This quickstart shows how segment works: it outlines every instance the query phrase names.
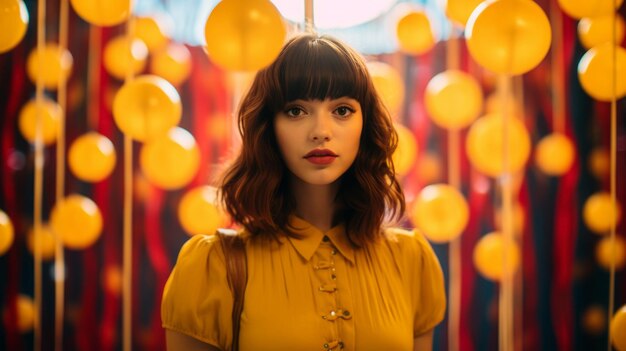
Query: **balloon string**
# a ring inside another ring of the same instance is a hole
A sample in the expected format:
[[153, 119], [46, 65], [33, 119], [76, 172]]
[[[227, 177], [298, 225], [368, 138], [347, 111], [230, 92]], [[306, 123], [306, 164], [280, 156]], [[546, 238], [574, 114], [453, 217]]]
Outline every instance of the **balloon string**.
[[550, 1], [550, 20], [553, 33], [551, 53], [551, 69], [552, 91], [553, 132], [558, 133], [565, 134], [564, 94], [564, 75], [561, 67], [564, 60], [563, 55], [563, 47], [562, 42], [563, 38], [562, 19], [562, 13], [556, 1]]
[[[616, 209], [617, 205], [616, 200], [616, 155], [617, 124], [616, 117], [617, 113], [616, 94], [617, 93], [616, 82], [617, 71], [616, 67], [617, 63], [616, 27], [616, 12], [614, 12], [612, 18], [612, 42], [611, 49], [612, 59], [611, 98], [610, 147], [610, 192], [612, 211], [616, 211], [612, 215], [614, 220], [610, 220], [610, 248], [611, 246], [610, 259], [609, 291], [608, 314], [607, 312], [608, 324], [610, 326], [614, 308], [615, 273], [616, 241], [616, 228], [617, 216]], [[607, 349], [611, 351], [612, 330], [608, 327], [608, 344]]]
[[314, 33], [315, 29], [314, 20], [314, 7], [313, 0], [305, 0], [305, 28], [306, 32], [310, 33]]
[[[35, 151], [34, 164], [34, 239], [35, 246], [34, 261], [34, 302], [35, 306], [34, 335], [34, 342], [33, 346], [35, 351], [41, 350], [42, 289], [42, 241], [41, 237], [42, 229], [42, 203], [43, 181], [43, 167], [44, 163], [43, 146], [42, 116], [44, 92], [43, 81], [41, 75], [37, 75], [36, 80], [36, 121], [34, 147]], [[37, 52], [40, 53], [44, 50], [45, 32], [45, 13], [46, 9], [45, 0], [38, 0], [37, 35]], [[40, 58], [37, 62], [39, 71], [41, 72], [43, 62]]]
[[[65, 300], [64, 292], [65, 284], [65, 264], [63, 243], [60, 237], [55, 232], [55, 342], [55, 351], [61, 351], [63, 348], [64, 312]], [[63, 71], [59, 78], [57, 99], [61, 109], [61, 115], [59, 119], [59, 124], [57, 140], [56, 184], [56, 202], [57, 204], [64, 198], [65, 168], [66, 163], [65, 158], [66, 143], [65, 145], [65, 133], [67, 110], [67, 99], [66, 95], [67, 87], [66, 77]], [[68, 0], [61, 0], [59, 14], [59, 45], [62, 52], [66, 51], [68, 44]]]
[[88, 118], [88, 125], [90, 130], [98, 130], [99, 116], [99, 112], [100, 108], [99, 104], [100, 84], [101, 35], [102, 33], [101, 28], [94, 25], [90, 25], [89, 30], [88, 70], [88, 94], [87, 98]]

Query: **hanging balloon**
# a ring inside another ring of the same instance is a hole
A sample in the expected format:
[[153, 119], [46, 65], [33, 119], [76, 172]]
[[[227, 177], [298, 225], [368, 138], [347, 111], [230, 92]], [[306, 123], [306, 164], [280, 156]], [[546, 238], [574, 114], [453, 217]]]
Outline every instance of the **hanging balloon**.
[[20, 43], [24, 36], [28, 27], [29, 19], [27, 8], [22, 0], [0, 0], [0, 23], [2, 23], [2, 30], [0, 30], [0, 54], [10, 50]]
[[610, 168], [610, 156], [608, 150], [601, 147], [596, 147], [590, 152], [588, 160], [588, 165], [591, 172], [597, 179], [602, 180], [609, 176]]
[[155, 53], [152, 58], [151, 63], [151, 71], [152, 73], [165, 79], [175, 86], [177, 86], [181, 84], [188, 78], [191, 71], [191, 54], [184, 44], [171, 43], [164, 49]]
[[496, 73], [515, 75], [526, 73], [538, 65], [544, 58], [550, 48], [551, 38], [551, 28], [547, 17], [539, 5], [531, 0], [488, 0], [481, 3], [472, 13], [467, 23], [466, 35], [468, 50], [475, 61], [484, 67]]
[[582, 317], [582, 326], [584, 330], [588, 333], [592, 335], [598, 336], [606, 330], [606, 324], [607, 319], [606, 314], [606, 309], [598, 305], [593, 305], [586, 309]]
[[517, 270], [520, 263], [520, 254], [518, 245], [513, 241], [505, 252], [505, 244], [504, 237], [498, 232], [492, 232], [485, 235], [479, 240], [474, 249], [473, 256], [473, 260], [477, 270], [482, 276], [490, 280], [498, 281], [505, 277], [505, 274], [513, 274]]
[[569, 138], [562, 134], [558, 133], [553, 133], [546, 136], [539, 141], [536, 149], [535, 160], [537, 165], [540, 170], [549, 175], [555, 176], [559, 176], [564, 174], [571, 169], [575, 159], [575, 150], [573, 142]]
[[403, 80], [397, 70], [390, 65], [382, 62], [368, 62], [367, 67], [376, 90], [386, 107], [394, 118], [400, 111], [404, 99], [405, 89]]
[[419, 55], [427, 52], [431, 50], [435, 44], [436, 39], [432, 29], [430, 20], [426, 13], [422, 11], [417, 11], [413, 10], [401, 17], [396, 25], [396, 34], [400, 50], [408, 54]]
[[140, 155], [140, 164], [147, 179], [152, 183], [157, 186], [168, 190], [181, 188], [193, 180], [199, 168], [200, 154], [198, 147], [192, 135], [182, 128], [176, 127], [170, 130], [166, 135], [151, 140], [142, 147]]
[[611, 101], [613, 97], [613, 86], [611, 83], [615, 77], [615, 96], [617, 100], [626, 95], [626, 50], [610, 43], [604, 43], [589, 50], [583, 55], [578, 65], [578, 75], [582, 88], [592, 97], [597, 100], [604, 101]]
[[225, 69], [239, 71], [251, 71], [258, 70], [270, 64], [278, 55], [283, 45], [286, 35], [286, 28], [280, 13], [269, 0], [223, 0], [215, 6], [208, 18], [205, 27], [205, 35], [208, 55], [213, 62]]
[[11, 221], [7, 214], [4, 211], [0, 210], [0, 256], [4, 255], [11, 247], [13, 243], [14, 239], [14, 229]]
[[72, 55], [65, 49], [61, 49], [57, 44], [47, 43], [41, 51], [36, 48], [32, 50], [27, 59], [27, 72], [30, 79], [34, 84], [40, 77], [45, 88], [52, 90], [56, 90], [61, 79], [67, 80], [70, 75], [73, 63]]
[[73, 8], [80, 17], [91, 24], [98, 26], [113, 26], [121, 23], [125, 21], [130, 17], [131, 11], [131, 5], [130, 0], [69, 0]]
[[465, 229], [469, 219], [469, 207], [464, 197], [458, 190], [451, 186], [446, 184], [434, 184], [425, 187], [421, 190], [414, 203], [411, 218], [414, 224], [429, 240], [439, 243], [449, 242], [460, 236]]
[[81, 136], [74, 141], [70, 147], [69, 152], [69, 168], [76, 177], [87, 182], [98, 182], [109, 176], [115, 167], [116, 159], [115, 149], [111, 141], [101, 134], [95, 132], [91, 132]]
[[475, 9], [483, 0], [446, 0], [445, 12], [446, 16], [455, 23], [465, 28], [465, 26], [471, 14]]
[[35, 322], [36, 316], [34, 305], [32, 298], [26, 295], [20, 294], [17, 297], [17, 329], [22, 333], [26, 333], [32, 330], [34, 326]]
[[585, 202], [583, 208], [583, 219], [588, 228], [592, 231], [598, 234], [604, 234], [608, 233], [612, 225], [617, 226], [621, 218], [621, 207], [616, 198], [615, 207], [612, 202], [610, 193], [604, 192], [599, 192], [590, 196]]
[[49, 226], [46, 224], [41, 226], [40, 230], [36, 234], [34, 228], [33, 228], [28, 232], [26, 240], [27, 247], [33, 256], [35, 255], [35, 247], [38, 242], [39, 251], [41, 255], [42, 260], [46, 261], [50, 261], [55, 257], [56, 249], [56, 239]]
[[618, 351], [626, 351], [626, 305], [624, 305], [614, 314], [610, 324], [610, 328], [611, 340], [612, 344], [616, 349]]
[[27, 102], [21, 109], [18, 119], [18, 127], [21, 133], [26, 140], [32, 143], [36, 140], [38, 124], [37, 121], [39, 117], [40, 124], [42, 141], [44, 145], [49, 145], [55, 142], [58, 134], [58, 124], [61, 117], [62, 111], [59, 105], [54, 101], [44, 98], [38, 105], [35, 98]]
[[473, 122], [478, 116], [482, 110], [483, 98], [482, 90], [479, 84], [474, 77], [462, 71], [456, 70], [448, 70], [434, 76], [429, 82], [426, 87], [424, 97], [426, 109], [434, 123], [444, 128], [455, 130], [464, 128]]
[[119, 36], [110, 40], [106, 45], [103, 58], [104, 66], [108, 73], [120, 80], [124, 80], [130, 75], [134, 75], [143, 71], [146, 65], [146, 61], [148, 56], [148, 50], [144, 42], [138, 39], [131, 39], [125, 36]]
[[[577, 28], [578, 35], [583, 46], [587, 49], [591, 49], [591, 48], [607, 42], [612, 42], [618, 45], [621, 43], [624, 38], [625, 30], [625, 24], [621, 15], [615, 13], [615, 27], [613, 28], [613, 13], [601, 16], [589, 18], [582, 18], [579, 22]], [[615, 38], [612, 30], [615, 29]]]
[[80, 195], [72, 194], [56, 203], [52, 210], [50, 220], [52, 229], [60, 238], [64, 246], [70, 249], [83, 249], [92, 245], [100, 237], [102, 229], [102, 217], [98, 206], [90, 199]]
[[104, 290], [116, 296], [119, 296], [122, 290], [123, 284], [123, 276], [122, 269], [115, 265], [109, 265], [105, 270], [102, 283]]
[[441, 178], [442, 172], [442, 168], [441, 161], [437, 155], [431, 152], [426, 152], [419, 155], [422, 156], [418, 158], [416, 170], [417, 168], [419, 171], [419, 178], [424, 184], [428, 184], [438, 182]]
[[155, 52], [161, 50], [167, 45], [169, 36], [173, 25], [173, 20], [164, 14], [160, 14], [149, 17], [138, 17], [134, 19], [134, 35], [143, 42], [144, 42], [150, 52]]
[[577, 0], [558, 0], [558, 4], [565, 13], [571, 17], [578, 19], [585, 17], [594, 17], [611, 14], [622, 5], [623, 0], [587, 0], [583, 1]]
[[597, 244], [595, 254], [596, 259], [599, 265], [607, 270], [611, 269], [612, 263], [617, 271], [623, 268], [626, 262], [626, 241], [619, 236], [615, 236], [614, 244], [609, 236], [604, 236]]
[[[466, 141], [466, 149], [469, 160], [477, 170], [491, 177], [497, 177], [503, 174], [505, 165], [504, 159], [505, 155], [505, 150], [508, 150], [508, 158], [509, 172], [515, 173], [523, 169], [528, 159], [531, 148], [530, 136], [523, 122], [516, 118], [507, 117], [508, 131], [507, 137], [503, 136], [505, 119], [501, 114], [495, 113], [479, 118], [469, 129]], [[505, 149], [505, 139], [507, 144]]]
[[124, 84], [117, 93], [114, 99], [113, 110], [114, 119], [119, 129], [137, 141], [146, 141], [151, 138], [165, 135], [171, 128], [177, 125], [181, 118], [182, 110], [180, 98], [175, 88], [163, 78], [151, 75], [144, 75]]
[[188, 191], [182, 198], [178, 207], [178, 216], [183, 229], [190, 235], [194, 235], [201, 234], [210, 235], [215, 233], [217, 229], [225, 224], [224, 215], [217, 207], [216, 192], [216, 188], [209, 186], [200, 186]]
[[398, 145], [392, 157], [396, 174], [400, 176], [406, 175], [412, 168], [414, 166], [418, 151], [418, 145], [414, 135], [409, 129], [399, 123], [395, 123], [394, 126], [398, 135]]

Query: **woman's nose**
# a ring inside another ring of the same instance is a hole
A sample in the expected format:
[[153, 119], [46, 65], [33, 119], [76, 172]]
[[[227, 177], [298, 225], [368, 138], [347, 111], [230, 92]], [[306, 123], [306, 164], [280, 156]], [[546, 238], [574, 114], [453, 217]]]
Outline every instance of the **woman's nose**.
[[330, 140], [332, 135], [331, 116], [327, 116], [325, 113], [318, 114], [314, 119], [314, 124], [311, 131], [311, 139], [314, 141], [322, 141], [322, 140], [326, 141]]

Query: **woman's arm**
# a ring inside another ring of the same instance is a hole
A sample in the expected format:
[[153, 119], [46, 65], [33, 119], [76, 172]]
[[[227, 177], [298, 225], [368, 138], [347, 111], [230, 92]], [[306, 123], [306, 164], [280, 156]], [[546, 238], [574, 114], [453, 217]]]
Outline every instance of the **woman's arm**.
[[414, 351], [431, 351], [432, 349], [433, 337], [433, 329], [432, 329], [428, 331], [414, 338]]
[[181, 350], [190, 351], [220, 351], [220, 349], [212, 345], [205, 343], [187, 335], [177, 332], [166, 329], [166, 347], [167, 351], [177, 351]]

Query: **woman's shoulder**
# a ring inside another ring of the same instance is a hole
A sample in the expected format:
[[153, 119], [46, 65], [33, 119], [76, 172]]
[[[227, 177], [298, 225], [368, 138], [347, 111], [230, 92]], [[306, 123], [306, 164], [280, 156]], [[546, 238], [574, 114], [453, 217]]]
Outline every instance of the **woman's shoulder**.
[[422, 260], [424, 259], [431, 260], [436, 257], [430, 244], [421, 231], [417, 229], [408, 229], [396, 227], [389, 227], [384, 230], [385, 241], [396, 257], [411, 260], [411, 261], [417, 259]]

